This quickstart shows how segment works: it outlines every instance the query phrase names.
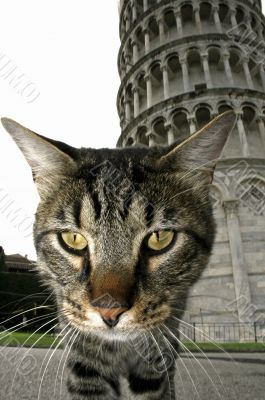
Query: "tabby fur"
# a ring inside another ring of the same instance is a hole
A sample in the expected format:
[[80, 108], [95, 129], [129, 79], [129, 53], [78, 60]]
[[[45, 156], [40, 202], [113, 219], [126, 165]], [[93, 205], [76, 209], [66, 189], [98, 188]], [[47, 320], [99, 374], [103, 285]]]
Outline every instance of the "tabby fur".
[[[3, 117], [2, 123], [24, 154], [31, 167], [40, 197], [34, 228], [34, 237], [38, 260], [38, 270], [55, 295], [68, 350], [68, 391], [72, 400], [104, 400], [124, 398], [121, 385], [122, 377], [127, 380], [132, 398], [136, 400], [171, 400], [175, 398], [174, 380], [175, 366], [179, 344], [178, 326], [184, 312], [189, 289], [200, 277], [208, 262], [214, 242], [215, 228], [209, 192], [215, 166], [235, 121], [234, 112], [226, 112], [211, 122], [205, 127], [185, 140], [166, 147], [137, 147], [118, 149], [78, 149], [36, 134], [11, 120]], [[174, 241], [165, 251], [155, 254], [146, 247], [146, 239], [150, 233], [163, 230], [175, 231]], [[88, 245], [86, 251], [81, 254], [66, 248], [60, 238], [60, 233], [65, 231], [78, 232], [86, 238]], [[106, 324], [99, 312], [100, 308], [123, 311], [114, 327]]]

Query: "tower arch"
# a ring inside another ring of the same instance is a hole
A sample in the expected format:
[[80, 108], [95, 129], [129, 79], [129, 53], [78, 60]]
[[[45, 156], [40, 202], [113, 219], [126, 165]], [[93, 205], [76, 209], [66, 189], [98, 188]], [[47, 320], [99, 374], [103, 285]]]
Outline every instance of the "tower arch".
[[[193, 322], [201, 321], [198, 309], [208, 309], [208, 304], [214, 297], [218, 303], [212, 305], [212, 313], [203, 315], [204, 320], [209, 322], [224, 321], [239, 321], [235, 315], [227, 310], [226, 298], [236, 303], [236, 296], [242, 294], [236, 276], [236, 266], [244, 260], [241, 270], [247, 271], [242, 279], [250, 294], [249, 301], [257, 306], [257, 314], [261, 298], [265, 300], [265, 293], [258, 285], [261, 275], [265, 281], [264, 267], [259, 260], [265, 260], [265, 228], [257, 232], [265, 216], [258, 205], [264, 192], [265, 168], [265, 76], [264, 63], [265, 41], [265, 17], [261, 14], [261, 0], [199, 0], [169, 0], [165, 1], [147, 0], [120, 0], [120, 27], [121, 45], [118, 61], [121, 83], [118, 94], [117, 105], [121, 121], [121, 133], [117, 146], [148, 146], [172, 144], [176, 140], [184, 140], [219, 114], [232, 109], [237, 115], [237, 121], [230, 135], [216, 168], [211, 194], [217, 225], [217, 239], [206, 275], [196, 286], [196, 301], [189, 300], [189, 309], [193, 316]], [[231, 226], [237, 223], [236, 244], [244, 257], [238, 261], [238, 252], [234, 251], [235, 236]], [[250, 211], [250, 207], [256, 207], [257, 212]], [[240, 306], [236, 312], [241, 313]]]

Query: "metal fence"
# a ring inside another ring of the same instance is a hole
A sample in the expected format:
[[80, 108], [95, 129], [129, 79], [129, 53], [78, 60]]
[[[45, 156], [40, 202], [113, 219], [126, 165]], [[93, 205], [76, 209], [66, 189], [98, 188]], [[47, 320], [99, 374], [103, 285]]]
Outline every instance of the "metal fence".
[[265, 323], [262, 324], [253, 322], [255, 323], [220, 323], [204, 324], [206, 323], [181, 324], [179, 328], [180, 334], [180, 339], [183, 341], [191, 341], [199, 343], [213, 342], [222, 343], [265, 343]]
[[[222, 343], [263, 343], [265, 346], [265, 322], [261, 323], [258, 322], [250, 323], [189, 323], [182, 321], [178, 328], [180, 340], [184, 342], [191, 341], [198, 343], [205, 343], [209, 342]], [[53, 308], [46, 310], [39, 310], [30, 317], [27, 314], [28, 319], [24, 318], [22, 314], [15, 315], [6, 313], [6, 315], [0, 314], [0, 332], [10, 328], [11, 332], [13, 327], [20, 327], [16, 330], [27, 332], [34, 332], [37, 328], [39, 332], [45, 331], [50, 327], [47, 323], [49, 319], [49, 312], [54, 310]], [[40, 326], [45, 323], [43, 328]]]

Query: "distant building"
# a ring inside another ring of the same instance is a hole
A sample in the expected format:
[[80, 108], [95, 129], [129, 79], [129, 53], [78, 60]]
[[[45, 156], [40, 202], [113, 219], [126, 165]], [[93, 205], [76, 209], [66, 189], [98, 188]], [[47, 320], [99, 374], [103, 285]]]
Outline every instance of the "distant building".
[[[36, 268], [36, 262], [30, 260], [26, 257], [19, 254], [5, 255], [4, 249], [0, 245], [0, 324], [5, 328], [14, 326], [19, 323], [24, 322], [21, 328], [30, 330], [35, 329], [43, 323], [43, 319], [35, 319], [33, 324], [26, 324], [31, 319], [48, 313], [46, 312], [54, 311], [54, 305], [51, 298], [47, 303], [47, 298], [50, 298], [50, 293], [41, 283]], [[50, 308], [38, 308], [44, 304]]]
[[35, 262], [28, 259], [27, 256], [23, 256], [19, 254], [12, 254], [14, 255], [9, 255], [5, 256], [5, 264], [7, 271], [11, 272], [32, 273], [34, 272], [34, 268], [37, 264]]
[[187, 137], [220, 113], [232, 109], [237, 113], [237, 124], [230, 137], [216, 172], [211, 194], [218, 228], [218, 233], [211, 261], [202, 278], [191, 290], [186, 318], [197, 323], [265, 321], [265, 70], [265, 20], [261, 8], [260, 0], [120, 0], [120, 31], [121, 45], [118, 57], [118, 66], [121, 79], [117, 102], [122, 131], [117, 143], [121, 147], [140, 144], [146, 146], [171, 144], [175, 139]]
[[4, 250], [2, 246], [0, 246], [0, 271], [4, 269], [5, 263], [5, 255]]

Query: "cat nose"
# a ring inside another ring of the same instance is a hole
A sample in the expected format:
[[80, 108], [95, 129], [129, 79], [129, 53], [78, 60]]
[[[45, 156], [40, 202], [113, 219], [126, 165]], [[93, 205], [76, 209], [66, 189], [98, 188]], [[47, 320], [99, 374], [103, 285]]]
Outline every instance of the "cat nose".
[[106, 325], [111, 328], [115, 327], [118, 323], [121, 315], [126, 312], [129, 308], [128, 307], [108, 308], [99, 308], [99, 307], [95, 309], [98, 311]]
[[107, 319], [103, 317], [103, 320], [108, 327], [112, 328], [116, 326], [119, 320], [119, 319], [114, 320], [109, 318], [110, 319]]

